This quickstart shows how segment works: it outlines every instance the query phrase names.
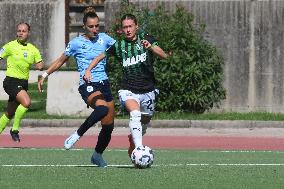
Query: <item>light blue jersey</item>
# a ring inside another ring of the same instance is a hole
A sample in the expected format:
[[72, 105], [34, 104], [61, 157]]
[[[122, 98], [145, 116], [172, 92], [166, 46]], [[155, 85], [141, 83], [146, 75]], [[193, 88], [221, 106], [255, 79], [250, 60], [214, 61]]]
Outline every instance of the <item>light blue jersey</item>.
[[[94, 39], [90, 40], [81, 35], [77, 37], [76, 37], [69, 42], [64, 52], [64, 55], [68, 57], [72, 56], [76, 59], [78, 70], [80, 74], [80, 81], [79, 85], [81, 85], [85, 83], [83, 79], [85, 72], [92, 60], [102, 53], [112, 45], [115, 43], [115, 40], [106, 34], [104, 33], [99, 33]], [[98, 65], [91, 70], [92, 77], [91, 82], [97, 82], [108, 79], [105, 68], [106, 63], [106, 59], [104, 59], [98, 63]]]

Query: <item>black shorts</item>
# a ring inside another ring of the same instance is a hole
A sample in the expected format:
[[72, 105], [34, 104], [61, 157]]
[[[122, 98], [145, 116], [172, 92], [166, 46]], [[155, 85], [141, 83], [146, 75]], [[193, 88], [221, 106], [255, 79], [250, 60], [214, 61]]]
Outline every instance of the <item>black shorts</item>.
[[28, 80], [25, 80], [11, 77], [7, 76], [6, 77], [3, 82], [3, 87], [5, 91], [9, 96], [9, 100], [7, 101], [13, 101], [15, 100], [18, 93], [22, 90], [28, 91]]
[[104, 81], [97, 82], [93, 82], [86, 84], [86, 83], [80, 86], [78, 90], [86, 104], [88, 104], [87, 101], [88, 97], [93, 93], [97, 91], [100, 91], [103, 95], [106, 102], [109, 102], [113, 100], [113, 98], [110, 87], [110, 84], [108, 80], [102, 80]]

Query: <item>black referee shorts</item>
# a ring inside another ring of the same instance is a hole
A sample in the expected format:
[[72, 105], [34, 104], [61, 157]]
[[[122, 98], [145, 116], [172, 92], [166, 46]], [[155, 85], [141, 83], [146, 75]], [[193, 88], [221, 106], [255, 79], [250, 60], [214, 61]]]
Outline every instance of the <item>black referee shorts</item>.
[[15, 100], [18, 93], [22, 90], [28, 91], [28, 80], [25, 80], [11, 77], [7, 76], [6, 77], [3, 82], [3, 87], [5, 91], [9, 96], [9, 100], [7, 101], [13, 101]]

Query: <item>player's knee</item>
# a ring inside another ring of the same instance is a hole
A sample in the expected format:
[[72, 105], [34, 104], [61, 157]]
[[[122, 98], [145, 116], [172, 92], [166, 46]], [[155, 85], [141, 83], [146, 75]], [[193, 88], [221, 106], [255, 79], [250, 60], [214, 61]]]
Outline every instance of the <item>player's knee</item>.
[[88, 105], [94, 109], [98, 106], [96, 104], [98, 100], [104, 100], [104, 98], [103, 94], [98, 94], [100, 95], [94, 96], [89, 102], [88, 100]]
[[141, 121], [141, 112], [137, 110], [133, 110], [135, 111], [131, 111], [130, 114], [130, 120], [133, 121]]
[[31, 101], [29, 100], [27, 100], [23, 102], [20, 104], [26, 108], [29, 108], [31, 104]]
[[109, 108], [108, 107], [103, 105], [98, 105], [100, 106], [95, 106], [94, 110], [95, 109], [96, 114], [97, 114], [101, 115], [99, 116], [103, 118], [104, 117], [108, 114]]

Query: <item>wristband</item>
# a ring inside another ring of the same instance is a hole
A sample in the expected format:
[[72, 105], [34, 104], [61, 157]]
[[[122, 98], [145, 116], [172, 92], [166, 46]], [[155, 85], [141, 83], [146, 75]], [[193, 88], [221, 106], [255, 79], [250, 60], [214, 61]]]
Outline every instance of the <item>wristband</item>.
[[46, 78], [49, 74], [46, 72], [45, 71], [42, 75], [43, 78]]

